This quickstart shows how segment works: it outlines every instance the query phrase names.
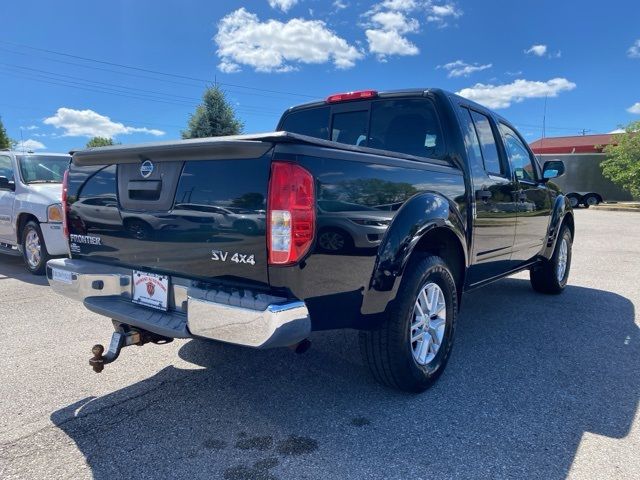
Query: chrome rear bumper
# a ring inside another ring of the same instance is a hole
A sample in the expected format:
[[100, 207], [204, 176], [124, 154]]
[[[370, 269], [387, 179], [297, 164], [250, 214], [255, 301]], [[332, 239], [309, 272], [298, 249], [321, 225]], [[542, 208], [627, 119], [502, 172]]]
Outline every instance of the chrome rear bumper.
[[182, 338], [194, 336], [258, 348], [267, 348], [294, 345], [307, 338], [311, 330], [311, 324], [306, 304], [297, 300], [293, 301], [247, 290], [219, 290], [197, 288], [190, 279], [172, 277], [169, 295], [169, 311], [164, 312], [132, 303], [132, 270], [82, 260], [66, 259], [51, 259], [47, 265], [47, 278], [53, 290], [60, 294], [83, 303], [90, 310], [130, 325], [164, 336]]

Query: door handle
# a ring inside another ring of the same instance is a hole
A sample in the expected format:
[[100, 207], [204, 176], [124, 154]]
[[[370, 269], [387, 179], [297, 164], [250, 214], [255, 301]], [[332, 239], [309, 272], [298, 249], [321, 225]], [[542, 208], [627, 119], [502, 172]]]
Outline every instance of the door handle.
[[479, 200], [488, 201], [492, 196], [492, 192], [486, 189], [476, 190], [476, 199]]

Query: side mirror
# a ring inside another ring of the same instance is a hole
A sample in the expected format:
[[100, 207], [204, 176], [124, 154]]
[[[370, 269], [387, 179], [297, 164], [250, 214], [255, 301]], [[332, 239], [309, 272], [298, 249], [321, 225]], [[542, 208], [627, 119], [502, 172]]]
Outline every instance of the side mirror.
[[565, 169], [564, 162], [560, 160], [551, 160], [545, 162], [543, 168], [543, 178], [545, 181], [551, 179], [561, 176], [565, 173]]
[[4, 176], [0, 176], [0, 190], [6, 190], [15, 191], [15, 181], [11, 180]]

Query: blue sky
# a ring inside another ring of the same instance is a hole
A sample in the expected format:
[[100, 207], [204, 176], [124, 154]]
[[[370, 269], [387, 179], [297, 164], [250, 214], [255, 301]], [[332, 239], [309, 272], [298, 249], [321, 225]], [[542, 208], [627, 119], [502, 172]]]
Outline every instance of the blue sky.
[[181, 1], [115, 0], [108, 2], [25, 0], [3, 4], [3, 27], [0, 33], [0, 114], [10, 136], [32, 147], [50, 151], [64, 151], [85, 145], [88, 135], [101, 134], [126, 143], [178, 138], [208, 81], [222, 84], [249, 132], [272, 130], [285, 107], [337, 92], [371, 88], [382, 90], [432, 86], [460, 92], [492, 107], [515, 123], [529, 141], [541, 136], [545, 99], [547, 95], [547, 136], [608, 132], [640, 117], [640, 4], [636, 1], [489, 1], [382, 0], [377, 2], [344, 0], [254, 0], [246, 2], [186, 0]]

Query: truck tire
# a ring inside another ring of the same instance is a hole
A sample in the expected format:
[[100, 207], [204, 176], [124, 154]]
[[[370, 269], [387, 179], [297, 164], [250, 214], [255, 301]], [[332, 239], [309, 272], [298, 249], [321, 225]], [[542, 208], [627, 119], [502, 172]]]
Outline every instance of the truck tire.
[[374, 330], [360, 332], [360, 346], [363, 357], [376, 380], [390, 387], [409, 392], [418, 393], [423, 391], [433, 384], [442, 373], [448, 360], [453, 343], [458, 307], [456, 284], [449, 268], [440, 257], [425, 254], [412, 263], [405, 274], [396, 297], [384, 322]]
[[583, 205], [588, 208], [590, 206], [594, 206], [598, 205], [601, 201], [601, 198], [596, 194], [587, 194], [583, 199]]
[[530, 269], [530, 278], [533, 289], [540, 293], [551, 294], [558, 294], [562, 292], [566, 286], [570, 270], [572, 254], [572, 237], [569, 228], [565, 225], [562, 226], [552, 257], [544, 260]]
[[567, 197], [572, 208], [577, 208], [579, 205], [581, 201], [581, 197], [579, 195], [575, 194], [568, 194]]
[[35, 275], [44, 275], [47, 261], [51, 258], [48, 253], [42, 233], [41, 229], [37, 221], [29, 220], [22, 229], [21, 244], [23, 257], [25, 265], [28, 271]]

